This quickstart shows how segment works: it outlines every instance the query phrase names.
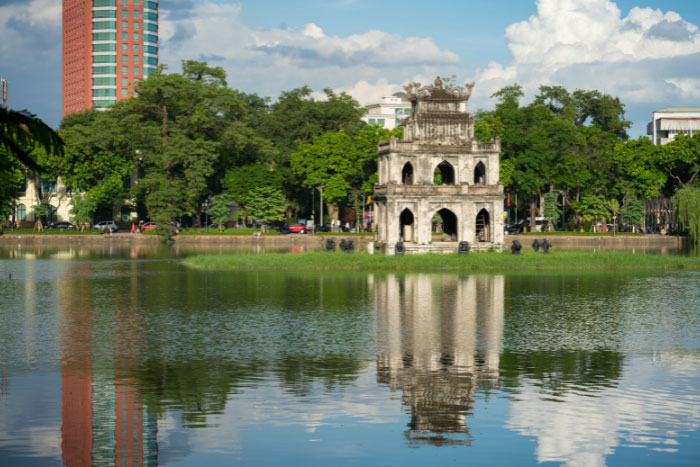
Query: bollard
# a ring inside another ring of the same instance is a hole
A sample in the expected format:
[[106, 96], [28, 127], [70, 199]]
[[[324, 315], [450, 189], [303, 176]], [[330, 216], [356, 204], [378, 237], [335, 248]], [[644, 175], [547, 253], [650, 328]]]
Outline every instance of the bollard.
[[395, 255], [398, 256], [404, 256], [405, 252], [405, 247], [403, 243], [404, 242], [397, 242], [395, 246]]
[[340, 249], [345, 252], [349, 253], [354, 251], [354, 244], [353, 240], [350, 240], [342, 239], [340, 243]]
[[550, 249], [552, 248], [552, 244], [546, 239], [544, 239], [542, 243], [543, 252], [546, 254], [548, 254]]
[[327, 239], [326, 242], [325, 246], [325, 250], [328, 252], [335, 252], [336, 248], [335, 241], [332, 239]]
[[538, 252], [541, 245], [539, 241], [540, 240], [535, 239], [531, 245], [534, 251], [537, 252]]
[[515, 255], [520, 255], [521, 253], [522, 246], [518, 240], [514, 240], [512, 243], [511, 248], [512, 254]]
[[458, 254], [461, 255], [465, 255], [465, 256], [469, 254], [470, 248], [469, 244], [467, 241], [463, 241], [459, 243], [458, 248]]

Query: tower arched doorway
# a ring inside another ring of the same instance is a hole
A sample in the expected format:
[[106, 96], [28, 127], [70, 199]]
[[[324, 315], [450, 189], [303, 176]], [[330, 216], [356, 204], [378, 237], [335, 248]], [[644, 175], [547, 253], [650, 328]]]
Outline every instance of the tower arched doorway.
[[402, 172], [402, 183], [405, 185], [413, 185], [414, 181], [414, 170], [412, 164], [408, 161], [404, 166]]
[[474, 184], [479, 185], [486, 185], [486, 168], [483, 162], [480, 161], [476, 166], [474, 170]]
[[485, 209], [481, 209], [476, 217], [475, 232], [475, 240], [483, 242], [492, 242], [490, 219], [489, 212]]
[[436, 213], [433, 219], [434, 225], [434, 231], [441, 232], [442, 234], [440, 241], [458, 241], [458, 223], [457, 216], [451, 211], [449, 209], [443, 208]]
[[406, 242], [415, 242], [415, 221], [413, 213], [407, 208], [401, 212], [399, 221], [400, 227], [399, 237], [401, 241]]
[[434, 172], [434, 176], [433, 181], [434, 185], [455, 185], [455, 172], [453, 167], [448, 161], [442, 161], [436, 168]]

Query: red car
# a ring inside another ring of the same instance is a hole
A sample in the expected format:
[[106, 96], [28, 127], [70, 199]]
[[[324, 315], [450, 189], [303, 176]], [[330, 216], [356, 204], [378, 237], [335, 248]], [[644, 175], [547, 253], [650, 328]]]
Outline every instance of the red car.
[[157, 226], [155, 222], [147, 222], [142, 225], [142, 231], [147, 232], [145, 231], [154, 230], [158, 227]]
[[307, 232], [306, 225], [302, 223], [296, 223], [292, 224], [289, 224], [287, 227], [288, 232], [291, 233], [299, 233], [304, 234]]

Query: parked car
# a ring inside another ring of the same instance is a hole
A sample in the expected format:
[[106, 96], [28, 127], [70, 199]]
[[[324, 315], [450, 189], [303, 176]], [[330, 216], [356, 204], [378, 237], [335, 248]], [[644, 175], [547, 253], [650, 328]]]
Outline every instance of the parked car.
[[63, 221], [58, 221], [56, 222], [49, 222], [46, 228], [49, 229], [58, 229], [62, 231], [64, 230], [71, 229], [75, 229], [78, 227], [77, 226], [69, 222]]
[[289, 224], [287, 227], [287, 231], [290, 233], [299, 233], [304, 234], [307, 232], [306, 225], [303, 223], [292, 223], [294, 224]]
[[118, 227], [116, 223], [116, 222], [110, 220], [108, 221], [102, 221], [94, 225], [93, 228], [96, 229], [103, 231], [107, 231], [109, 228], [112, 232], [116, 232], [118, 231]]
[[524, 230], [524, 220], [521, 219], [521, 220], [516, 223], [511, 224], [505, 227], [505, 234], [510, 235], [514, 235], [521, 234]]
[[144, 232], [152, 230], [154, 230], [157, 228], [157, 224], [154, 222], [147, 222], [142, 225], [142, 231]]

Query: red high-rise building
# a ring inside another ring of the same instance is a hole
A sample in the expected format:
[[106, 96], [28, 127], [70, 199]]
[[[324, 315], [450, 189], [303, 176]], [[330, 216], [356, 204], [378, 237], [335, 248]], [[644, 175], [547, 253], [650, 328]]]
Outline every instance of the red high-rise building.
[[63, 73], [62, 116], [92, 108], [104, 108], [120, 99], [132, 97], [134, 82], [145, 77], [156, 70], [158, 53], [158, 0], [63, 0]]

